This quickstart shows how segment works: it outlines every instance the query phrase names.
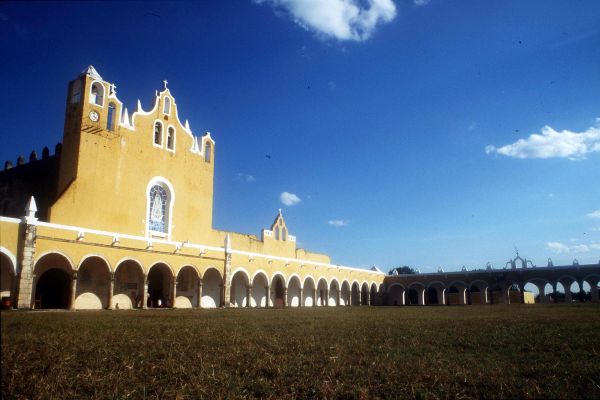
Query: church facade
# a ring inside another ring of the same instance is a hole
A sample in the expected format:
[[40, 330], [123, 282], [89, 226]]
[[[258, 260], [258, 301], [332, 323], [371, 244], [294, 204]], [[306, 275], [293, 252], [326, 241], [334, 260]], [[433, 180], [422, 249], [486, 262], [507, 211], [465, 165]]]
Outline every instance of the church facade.
[[68, 85], [63, 140], [52, 156], [46, 147], [39, 159], [33, 152], [28, 162], [20, 158], [15, 167], [7, 163], [0, 175], [0, 252], [2, 299], [18, 308], [119, 309], [158, 307], [281, 307], [365, 305], [379, 302], [385, 274], [375, 268], [371, 270], [334, 265], [328, 256], [297, 248], [296, 239], [290, 232], [280, 211], [271, 225], [258, 236], [217, 230], [212, 227], [214, 166], [216, 143], [209, 132], [197, 137], [179, 115], [176, 101], [164, 81], [163, 91], [157, 91], [151, 109], [146, 111], [138, 100], [137, 109], [130, 114], [117, 97], [115, 85], [105, 81], [91, 65]]

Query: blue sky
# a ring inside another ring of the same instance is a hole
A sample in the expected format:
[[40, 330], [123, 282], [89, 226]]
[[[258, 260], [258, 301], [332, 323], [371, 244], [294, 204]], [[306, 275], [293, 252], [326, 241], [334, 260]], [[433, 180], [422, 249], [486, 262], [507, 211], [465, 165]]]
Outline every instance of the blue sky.
[[537, 265], [545, 265], [549, 256], [556, 264], [597, 262], [600, 258], [600, 15], [600, 1], [507, 1], [253, 0], [159, 3], [0, 3], [0, 68], [5, 94], [1, 99], [2, 161], [61, 141], [67, 83], [91, 63], [106, 80], [116, 83], [119, 98], [132, 110], [139, 98], [147, 109], [155, 91], [166, 78], [184, 119], [188, 119], [195, 134], [210, 130], [216, 141], [214, 227], [255, 234], [271, 223], [279, 207], [302, 247], [331, 255], [333, 263], [387, 269], [397, 265], [411, 265], [426, 271], [481, 267], [488, 261], [500, 268], [514, 253], [514, 246]]

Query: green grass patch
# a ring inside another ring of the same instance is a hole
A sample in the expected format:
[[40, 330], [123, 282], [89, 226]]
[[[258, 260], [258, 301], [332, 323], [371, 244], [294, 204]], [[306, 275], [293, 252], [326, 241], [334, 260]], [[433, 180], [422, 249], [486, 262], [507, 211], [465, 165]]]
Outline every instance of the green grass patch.
[[2, 349], [2, 398], [148, 398], [205, 399], [256, 398], [521, 398], [600, 398], [600, 306], [586, 305], [563, 305], [434, 307], [361, 307], [266, 310], [257, 309], [66, 312], [2, 312], [1, 317]]

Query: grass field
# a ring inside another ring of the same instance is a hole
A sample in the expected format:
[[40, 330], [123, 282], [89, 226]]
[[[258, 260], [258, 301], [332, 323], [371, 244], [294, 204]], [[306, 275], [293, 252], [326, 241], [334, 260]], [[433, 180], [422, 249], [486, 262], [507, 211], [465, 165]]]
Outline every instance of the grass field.
[[363, 307], [269, 310], [256, 309], [123, 311], [119, 312], [5, 312], [1, 313], [2, 353], [2, 398], [313, 398], [458, 398], [485, 397], [489, 398], [542, 397], [600, 398], [600, 306], [587, 305], [566, 305], [434, 307]]

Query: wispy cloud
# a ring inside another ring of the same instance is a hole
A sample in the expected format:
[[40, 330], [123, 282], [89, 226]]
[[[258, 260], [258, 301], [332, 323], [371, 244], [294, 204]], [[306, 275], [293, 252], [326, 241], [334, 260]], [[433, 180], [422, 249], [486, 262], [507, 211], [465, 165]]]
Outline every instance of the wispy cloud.
[[413, 0], [413, 3], [417, 6], [424, 6], [430, 3], [431, 0]]
[[570, 246], [560, 242], [546, 242], [546, 248], [551, 251], [558, 254], [565, 253], [586, 253], [592, 250], [600, 250], [600, 243], [578, 244]]
[[396, 16], [396, 7], [392, 0], [267, 0], [254, 0], [259, 4], [267, 4], [274, 8], [277, 14], [283, 14], [288, 16], [297, 24], [307, 30], [316, 33], [319, 38], [334, 38], [341, 41], [364, 41], [371, 37], [378, 24], [391, 22]]
[[328, 223], [328, 225], [335, 227], [344, 227], [348, 225], [348, 221], [344, 220], [329, 220]]
[[502, 146], [498, 148], [492, 145], [486, 146], [485, 150], [488, 155], [492, 153], [521, 159], [534, 158], [539, 158], [543, 159], [552, 158], [567, 158], [572, 160], [585, 159], [589, 153], [600, 152], [600, 118], [598, 118], [596, 126], [590, 127], [586, 130], [582, 132], [575, 132], [567, 130], [557, 131], [549, 126], [542, 127], [541, 134], [533, 134], [525, 139], [520, 139], [514, 143]]
[[290, 193], [286, 191], [287, 192], [282, 192], [280, 195], [280, 200], [284, 205], [288, 206], [292, 206], [301, 202], [301, 200], [296, 194]]
[[591, 218], [600, 218], [600, 209], [599, 209], [587, 214], [586, 213], [586, 217]]
[[236, 176], [236, 180], [243, 182], [250, 183], [254, 182], [256, 180], [254, 176], [249, 174], [241, 173], [237, 173]]

